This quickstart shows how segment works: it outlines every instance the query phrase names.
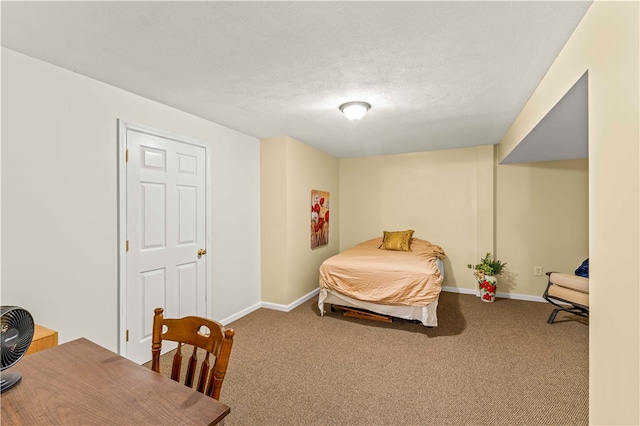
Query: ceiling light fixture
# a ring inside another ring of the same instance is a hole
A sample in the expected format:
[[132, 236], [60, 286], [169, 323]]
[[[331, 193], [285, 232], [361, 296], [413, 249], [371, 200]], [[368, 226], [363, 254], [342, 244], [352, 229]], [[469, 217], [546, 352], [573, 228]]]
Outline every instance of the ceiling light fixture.
[[372, 106], [368, 103], [360, 101], [354, 101], [342, 104], [339, 108], [345, 115], [348, 119], [353, 120], [358, 120], [362, 118], [365, 114]]

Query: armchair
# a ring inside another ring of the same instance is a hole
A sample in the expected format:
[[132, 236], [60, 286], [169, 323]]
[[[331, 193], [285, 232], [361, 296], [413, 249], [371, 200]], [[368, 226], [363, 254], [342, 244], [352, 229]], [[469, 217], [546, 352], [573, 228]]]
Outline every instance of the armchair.
[[554, 272], [547, 272], [548, 277], [548, 284], [542, 297], [556, 307], [551, 314], [547, 322], [551, 325], [554, 321], [559, 311], [565, 311], [577, 315], [588, 318], [589, 310], [589, 278], [570, 274]]

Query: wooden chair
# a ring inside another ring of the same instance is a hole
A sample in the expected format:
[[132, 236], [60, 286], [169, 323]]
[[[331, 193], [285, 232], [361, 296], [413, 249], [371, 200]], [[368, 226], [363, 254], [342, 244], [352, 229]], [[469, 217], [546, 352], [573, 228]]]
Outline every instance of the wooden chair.
[[[193, 388], [198, 358], [197, 353], [199, 348], [207, 352], [201, 362], [196, 390], [219, 400], [221, 388], [226, 373], [235, 332], [231, 329], [227, 329], [216, 321], [204, 318], [192, 316], [176, 319], [167, 319], [163, 317], [163, 308], [156, 308], [153, 321], [152, 342], [152, 370], [160, 373], [160, 355], [163, 340], [178, 342], [176, 353], [173, 359], [171, 378], [176, 381], [180, 382], [182, 362], [183, 358], [182, 349], [185, 344], [193, 346], [192, 354], [190, 355], [184, 380], [186, 386]], [[201, 330], [203, 326], [209, 330], [209, 334], [203, 334]], [[210, 359], [213, 355], [214, 359], [212, 365]]]

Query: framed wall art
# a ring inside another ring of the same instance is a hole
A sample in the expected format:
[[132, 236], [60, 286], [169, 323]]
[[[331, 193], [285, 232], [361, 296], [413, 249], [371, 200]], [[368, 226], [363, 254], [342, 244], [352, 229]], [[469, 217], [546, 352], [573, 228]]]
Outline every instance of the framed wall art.
[[327, 245], [329, 240], [329, 203], [330, 193], [326, 191], [312, 190], [311, 193], [311, 221], [310, 225], [311, 235], [311, 248]]

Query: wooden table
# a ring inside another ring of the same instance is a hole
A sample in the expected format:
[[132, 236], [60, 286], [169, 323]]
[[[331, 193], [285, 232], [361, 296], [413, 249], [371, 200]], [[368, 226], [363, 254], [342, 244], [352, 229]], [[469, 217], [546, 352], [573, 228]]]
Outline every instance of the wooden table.
[[135, 363], [86, 339], [82, 338], [25, 357], [5, 372], [14, 371], [21, 373], [22, 381], [1, 395], [1, 425], [75, 425], [79, 424], [92, 425], [215, 425], [231, 412], [229, 406]]

